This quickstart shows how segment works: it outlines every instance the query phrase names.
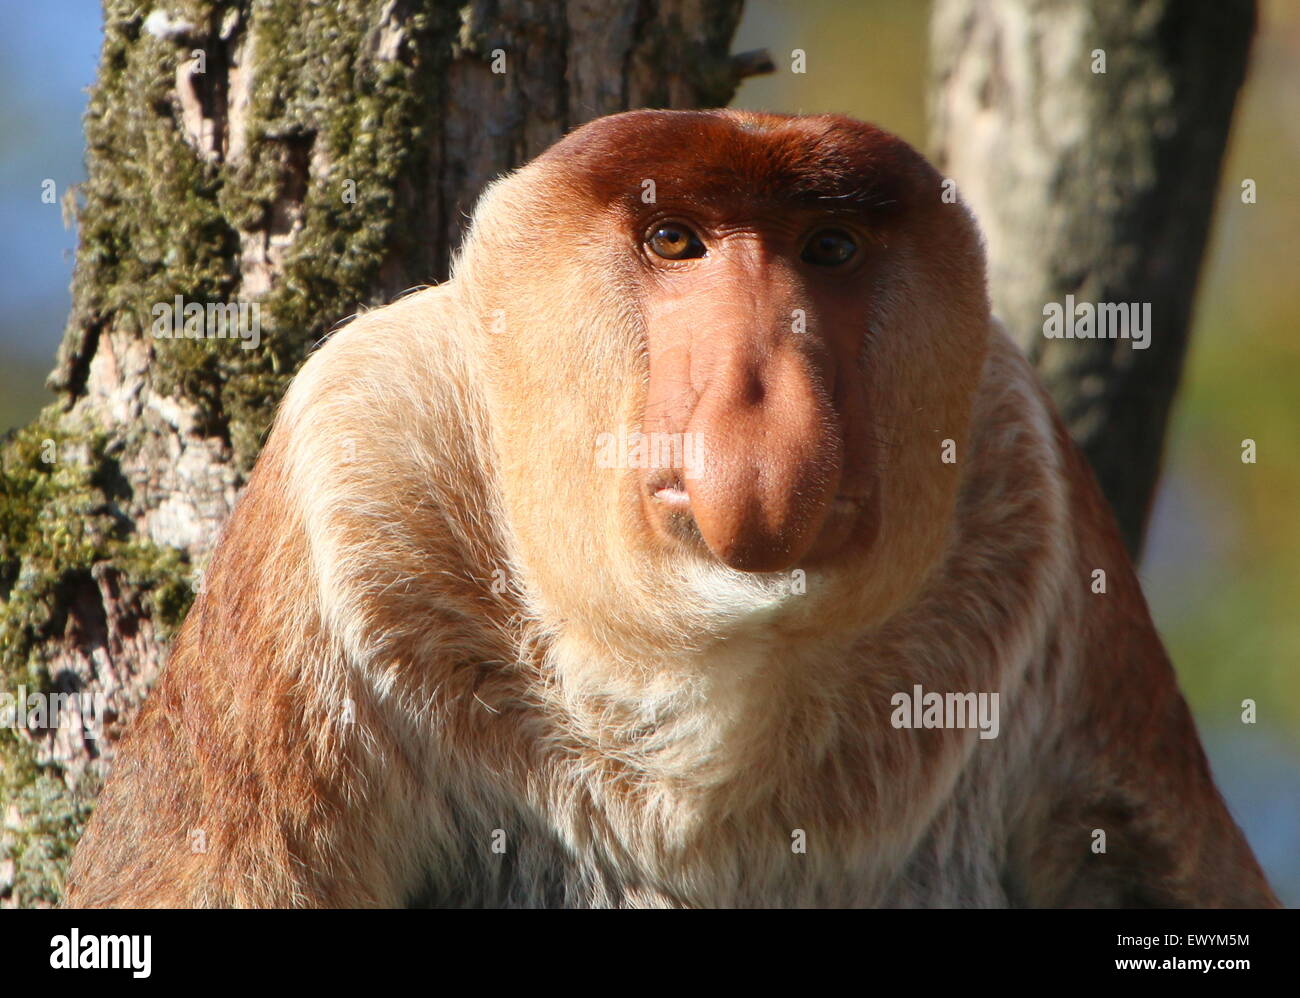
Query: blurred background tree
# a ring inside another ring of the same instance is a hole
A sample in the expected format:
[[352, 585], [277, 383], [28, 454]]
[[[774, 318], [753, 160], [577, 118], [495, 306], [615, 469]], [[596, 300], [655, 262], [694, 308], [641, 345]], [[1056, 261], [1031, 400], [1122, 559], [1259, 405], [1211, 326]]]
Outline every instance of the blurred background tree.
[[[981, 221], [987, 244], [994, 311], [1036, 367], [1074, 439], [1089, 458], [1133, 558], [1139, 557], [1162, 457], [1169, 413], [1179, 382], [1220, 169], [1255, 26], [1255, 0], [1209, 3], [1168, 0], [1020, 0], [935, 0], [931, 21], [931, 124], [934, 163], [955, 180]], [[1044, 303], [1065, 305], [1070, 296], [1079, 302], [1141, 305], [1150, 317], [1144, 340], [1049, 338], [1044, 335]]]

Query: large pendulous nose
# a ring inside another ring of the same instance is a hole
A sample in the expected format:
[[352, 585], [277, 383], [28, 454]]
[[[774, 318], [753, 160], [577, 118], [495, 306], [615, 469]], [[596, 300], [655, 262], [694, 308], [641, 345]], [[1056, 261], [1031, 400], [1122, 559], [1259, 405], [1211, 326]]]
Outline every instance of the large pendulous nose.
[[689, 419], [688, 430], [702, 442], [704, 458], [699, 472], [685, 480], [692, 514], [703, 540], [715, 557], [734, 569], [751, 572], [783, 571], [798, 562], [816, 540], [838, 486], [844, 455], [842, 436], [824, 373], [807, 355], [791, 346], [768, 341], [766, 348], [733, 350], [713, 368]]

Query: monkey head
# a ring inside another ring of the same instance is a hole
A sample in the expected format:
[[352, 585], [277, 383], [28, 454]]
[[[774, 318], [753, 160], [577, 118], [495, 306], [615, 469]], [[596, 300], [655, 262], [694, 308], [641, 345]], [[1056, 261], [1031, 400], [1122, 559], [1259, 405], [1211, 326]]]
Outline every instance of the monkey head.
[[[839, 116], [800, 117], [725, 111], [632, 111], [587, 123], [484, 195], [456, 274], [465, 280], [482, 336], [501, 494], [523, 569], [546, 604], [563, 619], [568, 602], [628, 636], [648, 618], [680, 631], [690, 626], [692, 601], [712, 603], [699, 619], [716, 629], [721, 603], [743, 615], [776, 605], [820, 628], [879, 621], [913, 592], [941, 553], [957, 492], [960, 462], [944, 462], [944, 448], [961, 451], [987, 346], [990, 323], [979, 234], [964, 206], [944, 197], [944, 180], [916, 151], [882, 130]], [[788, 572], [816, 575], [821, 600], [786, 600]]]

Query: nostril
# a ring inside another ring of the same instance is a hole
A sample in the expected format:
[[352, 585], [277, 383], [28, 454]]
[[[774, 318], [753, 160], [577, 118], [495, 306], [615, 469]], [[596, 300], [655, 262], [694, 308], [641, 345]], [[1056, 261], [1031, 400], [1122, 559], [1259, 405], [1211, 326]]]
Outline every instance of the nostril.
[[699, 392], [699, 401], [705, 401], [711, 397], [726, 400], [728, 405], [746, 408], [759, 406], [765, 400], [767, 393], [763, 375], [757, 367], [721, 372], [707, 380]]

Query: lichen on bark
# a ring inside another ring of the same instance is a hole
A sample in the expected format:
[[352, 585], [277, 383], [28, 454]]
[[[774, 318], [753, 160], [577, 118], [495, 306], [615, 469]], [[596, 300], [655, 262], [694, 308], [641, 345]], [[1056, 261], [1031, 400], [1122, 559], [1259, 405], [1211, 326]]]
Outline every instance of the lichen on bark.
[[[399, 27], [377, 18], [369, 5], [260, 4], [253, 31], [246, 6], [189, 2], [171, 14], [172, 34], [155, 38], [144, 28], [145, 16], [136, 5], [119, 1], [107, 7], [104, 53], [86, 119], [90, 176], [81, 190], [81, 242], [72, 315], [54, 386], [74, 394], [84, 386], [84, 372], [100, 329], [146, 336], [154, 303], [251, 299], [259, 305], [262, 330], [258, 350], [214, 349], [210, 341], [176, 339], [153, 351], [149, 373], [154, 391], [193, 403], [199, 428], [229, 441], [239, 470], [250, 469], [283, 389], [313, 343], [360, 305], [380, 304], [392, 290], [379, 279], [386, 261], [418, 259], [419, 221], [399, 212], [399, 187], [431, 187], [427, 135], [446, 66], [440, 67], [426, 38], [440, 25], [436, 15], [416, 11]], [[204, 73], [194, 72], [196, 51], [204, 54]]]
[[[110, 565], [153, 620], [162, 641], [179, 625], [192, 599], [185, 555], [140, 538], [113, 506], [121, 483], [103, 430], [73, 426], [52, 406], [37, 421], [7, 438], [0, 453], [0, 687], [9, 696], [79, 691], [80, 677], [61, 675], [52, 652], [69, 625], [69, 593], [97, 589], [94, 575]], [[50, 903], [58, 898], [63, 867], [86, 817], [101, 775], [90, 766], [65, 767], [51, 760], [50, 731], [0, 726], [0, 857], [0, 892], [18, 904]], [[26, 707], [15, 699], [14, 710]]]

